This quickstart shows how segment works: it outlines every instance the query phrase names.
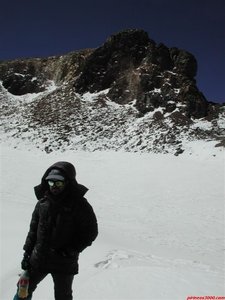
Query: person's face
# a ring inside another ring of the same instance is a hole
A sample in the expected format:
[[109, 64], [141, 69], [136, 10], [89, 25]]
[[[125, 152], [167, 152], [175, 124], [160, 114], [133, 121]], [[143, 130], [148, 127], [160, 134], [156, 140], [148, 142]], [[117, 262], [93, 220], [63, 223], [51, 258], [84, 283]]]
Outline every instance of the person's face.
[[52, 194], [56, 196], [57, 195], [58, 195], [64, 191], [66, 185], [65, 181], [61, 181], [57, 180], [59, 181], [48, 180], [49, 189]]

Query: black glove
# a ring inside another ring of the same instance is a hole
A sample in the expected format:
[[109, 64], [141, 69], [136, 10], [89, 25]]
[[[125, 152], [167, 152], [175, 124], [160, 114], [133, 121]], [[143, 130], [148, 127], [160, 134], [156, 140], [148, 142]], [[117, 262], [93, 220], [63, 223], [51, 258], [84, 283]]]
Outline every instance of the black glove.
[[28, 270], [30, 267], [30, 260], [29, 262], [30, 258], [30, 255], [26, 252], [25, 251], [24, 256], [21, 262], [21, 268], [24, 270]]

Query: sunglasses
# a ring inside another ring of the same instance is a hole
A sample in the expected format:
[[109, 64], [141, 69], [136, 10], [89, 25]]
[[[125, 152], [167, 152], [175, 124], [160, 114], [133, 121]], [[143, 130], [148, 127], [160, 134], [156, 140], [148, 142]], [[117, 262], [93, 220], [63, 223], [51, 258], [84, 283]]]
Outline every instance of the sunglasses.
[[65, 186], [65, 182], [63, 181], [56, 181], [48, 180], [48, 185], [51, 187], [56, 186], [57, 188], [61, 188]]

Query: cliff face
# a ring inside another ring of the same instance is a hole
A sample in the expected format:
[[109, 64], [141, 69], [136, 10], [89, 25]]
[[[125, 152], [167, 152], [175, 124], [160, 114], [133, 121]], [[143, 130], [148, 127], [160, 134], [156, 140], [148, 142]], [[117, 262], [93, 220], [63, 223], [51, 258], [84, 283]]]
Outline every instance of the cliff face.
[[88, 91], [93, 92], [109, 89], [108, 97], [119, 104], [126, 104], [136, 99], [136, 106], [139, 111], [144, 114], [159, 107], [164, 107], [166, 111], [170, 112], [176, 108], [176, 103], [181, 103], [185, 106], [184, 113], [188, 116], [193, 116], [198, 118], [205, 117], [208, 112], [208, 103], [203, 95], [197, 88], [195, 78], [197, 71], [197, 62], [193, 55], [185, 51], [174, 48], [169, 48], [162, 44], [157, 45], [154, 41], [150, 40], [146, 32], [138, 30], [132, 30], [119, 33], [109, 38], [103, 46], [95, 50], [85, 61], [81, 74], [74, 84], [78, 92], [83, 93]]
[[[36, 140], [42, 139], [46, 147], [50, 147], [50, 141], [60, 147], [66, 140], [67, 145], [73, 140], [74, 147], [92, 149], [94, 143], [98, 149], [111, 148], [115, 149], [155, 151], [165, 151], [168, 145], [176, 150], [182, 148], [181, 135], [185, 134], [190, 139], [214, 139], [223, 140], [224, 132], [224, 107], [207, 101], [196, 85], [197, 61], [191, 53], [175, 48], [169, 48], [162, 44], [158, 45], [148, 37], [147, 33], [141, 30], [127, 30], [111, 36], [102, 46], [96, 49], [88, 49], [75, 52], [59, 57], [40, 58], [0, 62], [0, 93], [2, 130], [9, 135], [12, 131], [15, 137], [23, 136], [25, 131], [28, 139], [32, 139], [28, 132], [32, 133]], [[207, 122], [206, 131], [201, 125], [196, 131], [196, 124], [199, 120]], [[13, 117], [14, 122], [7, 124], [7, 117]], [[46, 138], [45, 132], [52, 131], [51, 136]]]
[[16, 95], [24, 95], [28, 93], [36, 93], [45, 91], [48, 81], [52, 80], [58, 85], [64, 82], [69, 82], [75, 79], [75, 76], [78, 75], [81, 70], [81, 67], [84, 61], [91, 51], [92, 50], [84, 50], [77, 52], [68, 54], [68, 55], [57, 57], [52, 57], [41, 59], [42, 58], [37, 58], [4, 62], [0, 62], [0, 79], [2, 82], [3, 87], [7, 89], [11, 94]]

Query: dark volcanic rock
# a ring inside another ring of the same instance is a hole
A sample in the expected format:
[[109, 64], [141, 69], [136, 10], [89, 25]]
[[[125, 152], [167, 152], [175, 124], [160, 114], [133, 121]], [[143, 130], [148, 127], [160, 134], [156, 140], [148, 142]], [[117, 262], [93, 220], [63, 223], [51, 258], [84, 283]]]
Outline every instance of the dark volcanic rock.
[[183, 50], [179, 50], [179, 49], [174, 47], [174, 48], [169, 49], [171, 58], [172, 58], [174, 69], [173, 67], [173, 71], [186, 76], [190, 78], [194, 78], [196, 76], [197, 72], [197, 62], [194, 56], [188, 52]]
[[86, 58], [93, 50], [86, 49], [77, 52], [73, 52], [68, 54], [64, 56], [55, 56], [47, 58], [38, 58], [18, 60], [2, 62], [0, 64], [0, 79], [2, 82], [3, 87], [7, 89], [11, 94], [18, 95], [24, 95], [28, 93], [36, 93], [44, 91], [47, 85], [49, 80], [53, 80], [57, 84], [61, 84], [64, 82], [68, 82], [74, 79], [79, 74], [84, 62]]
[[93, 92], [104, 90], [111, 87], [116, 80], [123, 75], [126, 70], [132, 68], [137, 67], [145, 56], [146, 55], [147, 47], [150, 41], [146, 32], [137, 30], [129, 30], [112, 36], [107, 40], [105, 44], [97, 49], [87, 58], [80, 76], [77, 80], [75, 84], [76, 89], [80, 94], [88, 91]]
[[3, 82], [3, 86], [12, 94], [17, 95], [23, 95], [29, 93], [37, 93], [43, 91], [44, 91], [41, 80], [31, 76], [30, 74], [11, 74], [7, 76]]
[[135, 100], [137, 109], [144, 114], [149, 111], [152, 111], [160, 106], [165, 108], [166, 111], [171, 111], [176, 108], [176, 103], [182, 103], [185, 107], [182, 111], [189, 117], [193, 116], [197, 118], [206, 117], [208, 109], [208, 103], [196, 86], [195, 78], [197, 71], [197, 62], [193, 55], [186, 51], [175, 48], [169, 48], [162, 44], [156, 45], [156, 43], [148, 37], [147, 33], [142, 30], [126, 30], [110, 37], [105, 44], [97, 49], [86, 59], [80, 75], [75, 82], [75, 88], [77, 92], [82, 94], [86, 92], [98, 92], [109, 88], [108, 96], [111, 100], [121, 104], [125, 104]]
[[[41, 73], [37, 71], [36, 66], [33, 61], [20, 61], [18, 60], [14, 62], [10, 62], [6, 65], [2, 64], [0, 70], [0, 77], [2, 81], [3, 86], [12, 94], [17, 95], [23, 95], [29, 93], [36, 93], [40, 92], [44, 90], [44, 83], [46, 79]], [[8, 67], [6, 70], [6, 66]]]

